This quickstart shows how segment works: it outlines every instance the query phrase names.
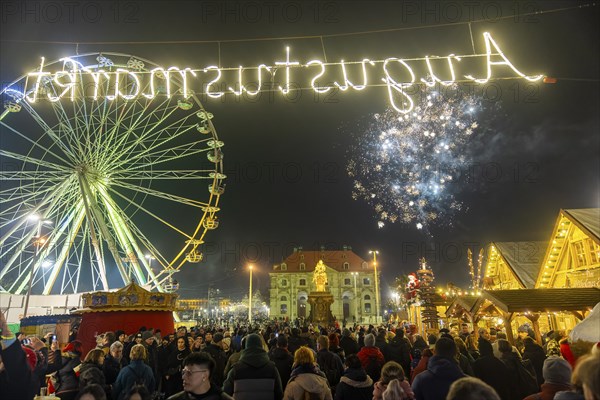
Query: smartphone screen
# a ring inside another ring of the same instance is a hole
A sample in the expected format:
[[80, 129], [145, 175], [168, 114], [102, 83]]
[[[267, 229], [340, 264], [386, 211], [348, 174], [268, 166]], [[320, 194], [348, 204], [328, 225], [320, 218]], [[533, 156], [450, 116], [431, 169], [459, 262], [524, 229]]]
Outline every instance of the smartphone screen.
[[52, 341], [56, 341], [56, 335], [52, 335]]

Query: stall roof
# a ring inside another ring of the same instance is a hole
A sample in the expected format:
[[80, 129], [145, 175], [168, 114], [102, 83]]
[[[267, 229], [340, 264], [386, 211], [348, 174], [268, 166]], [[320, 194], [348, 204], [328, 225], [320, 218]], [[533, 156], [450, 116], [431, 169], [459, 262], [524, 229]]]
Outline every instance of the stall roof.
[[521, 282], [525, 288], [533, 288], [540, 269], [543, 256], [547, 246], [547, 242], [535, 241], [528, 241], [524, 242], [493, 242], [500, 254], [506, 261], [509, 267]]
[[593, 307], [600, 302], [600, 289], [596, 288], [563, 288], [559, 289], [530, 289], [508, 290], [486, 290], [481, 293], [483, 297], [493, 303], [500, 309], [506, 312], [543, 312], [566, 311], [578, 311]]
[[446, 316], [450, 316], [454, 314], [453, 311], [455, 306], [459, 306], [466, 311], [470, 313], [474, 311], [475, 305], [480, 298], [479, 296], [456, 296], [452, 301], [448, 307], [446, 312]]
[[586, 209], [567, 209], [561, 210], [570, 217], [570, 219], [578, 225], [583, 230], [595, 237], [596, 241], [600, 240], [600, 208], [590, 208]]

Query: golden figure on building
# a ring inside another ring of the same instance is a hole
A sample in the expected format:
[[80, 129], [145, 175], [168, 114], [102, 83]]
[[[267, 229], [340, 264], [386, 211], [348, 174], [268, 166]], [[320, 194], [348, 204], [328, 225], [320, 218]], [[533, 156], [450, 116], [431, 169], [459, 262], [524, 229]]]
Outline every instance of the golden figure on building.
[[316, 266], [313, 276], [313, 281], [316, 285], [316, 292], [324, 292], [327, 281], [326, 266], [321, 259]]

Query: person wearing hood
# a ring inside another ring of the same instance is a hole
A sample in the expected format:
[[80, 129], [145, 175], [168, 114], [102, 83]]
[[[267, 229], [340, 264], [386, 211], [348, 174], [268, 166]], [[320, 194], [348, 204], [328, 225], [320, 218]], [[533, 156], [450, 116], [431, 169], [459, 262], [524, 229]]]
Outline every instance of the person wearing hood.
[[82, 344], [79, 340], [74, 340], [67, 345], [63, 350], [62, 355], [56, 341], [51, 344], [51, 349], [54, 353], [54, 362], [48, 365], [47, 374], [57, 371], [56, 375], [57, 383], [55, 387], [55, 394], [62, 400], [71, 400], [75, 398], [79, 390], [79, 379], [77, 375], [78, 366], [81, 364]]
[[177, 393], [183, 390], [183, 381], [181, 375], [181, 371], [183, 368], [183, 361], [190, 353], [185, 337], [178, 337], [176, 341], [177, 349], [168, 355], [168, 360], [165, 368], [164, 381], [164, 391], [167, 397]]
[[542, 371], [543, 369], [544, 361], [546, 358], [546, 354], [543, 349], [534, 339], [530, 337], [523, 338], [524, 350], [522, 355], [523, 359], [529, 359], [535, 371], [538, 385], [541, 386], [544, 382]]
[[338, 384], [335, 391], [335, 400], [371, 400], [373, 391], [373, 381], [366, 373], [363, 368], [357, 355], [353, 354], [345, 359], [345, 371]]
[[277, 400], [281, 399], [283, 392], [281, 380], [278, 370], [273, 362], [269, 360], [268, 353], [264, 350], [261, 338], [256, 334], [249, 334], [245, 341], [245, 349], [241, 351], [240, 359], [231, 369], [223, 385], [223, 391], [228, 394], [233, 396], [236, 400]]
[[541, 392], [528, 396], [523, 400], [552, 400], [555, 398], [555, 394], [560, 391], [567, 391], [571, 389], [570, 383], [572, 374], [572, 369], [569, 363], [563, 358], [556, 356], [551, 356], [544, 361], [542, 373], [544, 382], [541, 386]]
[[288, 350], [288, 342], [287, 338], [284, 334], [280, 334], [277, 339], [277, 343], [276, 347], [269, 352], [269, 356], [270, 360], [274, 362], [278, 371], [280, 375], [283, 390], [284, 390], [290, 377], [291, 372], [294, 361], [294, 357]]
[[283, 400], [303, 400], [306, 398], [317, 400], [333, 400], [327, 379], [322, 371], [320, 371], [315, 361], [315, 356], [313, 351], [307, 347], [301, 347], [294, 353], [294, 367], [284, 393]]
[[510, 382], [508, 377], [510, 374], [505, 364], [499, 359], [494, 356], [492, 344], [487, 340], [481, 337], [480, 336], [479, 345], [479, 349], [481, 356], [473, 363], [473, 369], [475, 376], [493, 388], [502, 400], [510, 400]]
[[457, 349], [455, 342], [449, 338], [443, 337], [436, 341], [434, 351], [434, 355], [429, 359], [427, 369], [415, 377], [412, 386], [416, 400], [437, 399], [445, 399], [452, 383], [457, 380], [466, 376], [462, 371], [455, 360], [455, 356]]
[[401, 327], [396, 330], [396, 335], [391, 339], [387, 345], [386, 352], [384, 352], [385, 361], [394, 361], [401, 365], [406, 375], [410, 377], [411, 365], [411, 346], [409, 341], [404, 336], [404, 331]]

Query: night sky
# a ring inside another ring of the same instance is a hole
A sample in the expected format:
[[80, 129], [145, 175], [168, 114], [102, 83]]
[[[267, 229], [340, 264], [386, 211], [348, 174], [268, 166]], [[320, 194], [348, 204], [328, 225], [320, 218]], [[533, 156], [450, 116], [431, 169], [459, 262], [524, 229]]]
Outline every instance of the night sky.
[[[346, 173], [349, 151], [375, 114], [384, 112], [388, 104], [386, 87], [370, 87], [360, 92], [341, 92], [317, 98], [312, 91], [300, 91], [297, 99], [288, 102], [278, 93], [255, 102], [237, 101], [231, 96], [202, 102], [216, 116], [213, 120], [220, 139], [224, 141], [226, 192], [221, 199], [220, 228], [208, 234], [203, 263], [184, 266], [178, 277], [182, 297], [205, 297], [210, 283], [225, 295], [240, 299], [247, 289], [247, 262], [255, 263], [255, 284], [266, 294], [269, 270], [300, 245], [306, 250], [339, 249], [346, 244], [365, 259], [369, 249], [378, 249], [383, 279], [382, 298], [394, 276], [416, 270], [418, 257], [426, 256], [439, 281], [468, 286], [467, 246], [476, 251], [490, 241], [547, 241], [560, 209], [599, 207], [600, 171], [599, 95], [598, 6], [501, 19], [514, 13], [567, 8], [588, 2], [467, 2], [471, 6], [429, 1], [425, 10], [421, 2], [363, 1], [335, 2], [296, 2], [122, 1], [83, 2], [71, 12], [63, 2], [54, 2], [56, 9], [44, 7], [44, 2], [26, 2], [29, 12], [23, 12], [24, 2], [2, 1], [0, 68], [2, 82], [9, 82], [38, 66], [41, 55], [51, 60], [74, 54], [95, 51], [120, 52], [147, 58], [161, 65], [204, 67], [218, 62], [218, 46], [214, 43], [181, 43], [185, 41], [221, 41], [221, 66], [268, 64], [284, 59], [287, 44], [292, 47], [292, 57], [302, 62], [324, 57], [320, 41], [314, 38], [248, 42], [227, 42], [243, 38], [280, 38], [421, 27], [417, 29], [322, 38], [328, 61], [415, 57], [472, 53], [468, 20], [477, 20], [471, 24], [476, 51], [484, 52], [483, 32], [489, 31], [512, 62], [523, 72], [558, 78], [556, 84], [530, 83], [523, 80], [494, 81], [494, 93], [479, 123], [487, 127], [486, 133], [475, 137], [463, 153], [473, 164], [493, 169], [493, 175], [478, 169], [470, 181], [457, 183], [452, 189], [464, 208], [447, 221], [432, 224], [427, 231], [417, 229], [414, 224], [390, 223], [379, 229], [373, 208], [363, 200], [352, 200], [353, 181]], [[148, 233], [161, 247], [180, 246], [178, 239], [159, 232]], [[173, 210], [173, 222], [185, 218]]]

